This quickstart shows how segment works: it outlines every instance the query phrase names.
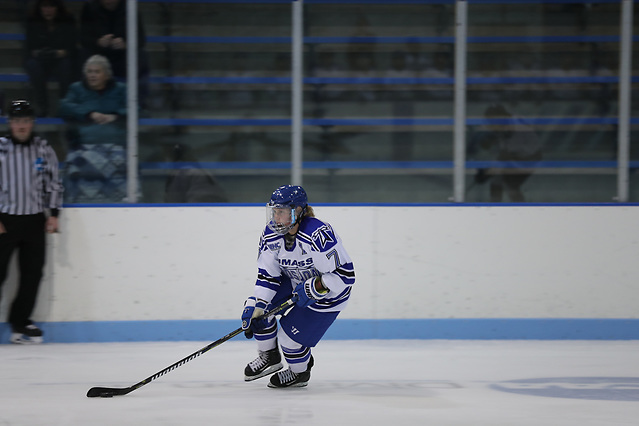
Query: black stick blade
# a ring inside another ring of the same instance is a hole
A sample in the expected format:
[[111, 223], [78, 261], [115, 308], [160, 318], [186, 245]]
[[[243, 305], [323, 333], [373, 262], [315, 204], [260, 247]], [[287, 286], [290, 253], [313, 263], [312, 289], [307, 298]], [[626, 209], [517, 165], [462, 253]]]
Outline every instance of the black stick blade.
[[126, 395], [133, 390], [130, 388], [118, 388], [96, 387], [92, 387], [87, 393], [87, 397], [91, 398], [98, 397], [107, 398], [115, 396]]

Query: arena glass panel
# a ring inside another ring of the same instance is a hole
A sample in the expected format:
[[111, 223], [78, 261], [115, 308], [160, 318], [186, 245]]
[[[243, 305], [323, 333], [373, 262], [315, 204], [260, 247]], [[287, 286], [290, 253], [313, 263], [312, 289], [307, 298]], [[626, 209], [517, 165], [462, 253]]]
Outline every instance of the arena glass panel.
[[305, 5], [304, 152], [303, 184], [322, 202], [386, 202], [409, 203], [448, 202], [452, 194], [452, 127], [453, 121], [452, 36], [454, 32], [454, 4], [439, 2], [383, 4], [314, 4], [310, 2]]
[[620, 6], [613, 3], [515, 3], [474, 4], [469, 3], [467, 71], [468, 78], [467, 111], [469, 122], [467, 136], [468, 164], [466, 201], [485, 202], [612, 202], [617, 193], [617, 104]]
[[[468, 116], [466, 201], [490, 201], [489, 184], [479, 182], [491, 168], [534, 172], [525, 184], [531, 202], [602, 202], [611, 200], [616, 190], [616, 132], [620, 2], [470, 2], [469, 7], [467, 111]], [[188, 169], [200, 177], [205, 169], [236, 194], [228, 201], [262, 200], [269, 175], [290, 181], [290, 56], [291, 6], [290, 2], [142, 1], [137, 4], [148, 35], [145, 50], [151, 67], [148, 79], [141, 80], [140, 149], [141, 202], [163, 202], [165, 187], [175, 174]], [[437, 179], [452, 171], [452, 79], [455, 1], [338, 3], [307, 0], [305, 4], [304, 159], [309, 182], [321, 182], [322, 175], [349, 180], [365, 175], [370, 186], [388, 181], [386, 176], [400, 176], [410, 186], [414, 175]], [[542, 163], [495, 165], [487, 150], [475, 158], [476, 136], [490, 126], [483, 113], [488, 106], [501, 103], [516, 108], [542, 141]], [[2, 63], [1, 83], [6, 99], [26, 92], [26, 75], [19, 75], [22, 9], [19, 2], [3, 5]], [[71, 147], [68, 124], [55, 117], [39, 119], [38, 130], [48, 137], [63, 160]], [[409, 195], [407, 201], [449, 201], [446, 191], [416, 187], [422, 193]], [[637, 148], [631, 144], [630, 201], [638, 201], [636, 180]], [[388, 193], [381, 191], [358, 194], [366, 202], [396, 202], [398, 195]], [[68, 7], [77, 16], [84, 2], [69, 0]], [[634, 42], [633, 75], [637, 75], [639, 56]], [[638, 9], [634, 9], [634, 34], [639, 26]], [[639, 103], [632, 99], [632, 116], [636, 116]], [[243, 184], [254, 179], [254, 194]]]
[[142, 194], [141, 201], [155, 203], [265, 202], [265, 195], [281, 184], [290, 182], [290, 68], [291, 4], [286, 2], [230, 2], [146, 2], [140, 4], [146, 19], [151, 73], [148, 102], [140, 121], [139, 150]]

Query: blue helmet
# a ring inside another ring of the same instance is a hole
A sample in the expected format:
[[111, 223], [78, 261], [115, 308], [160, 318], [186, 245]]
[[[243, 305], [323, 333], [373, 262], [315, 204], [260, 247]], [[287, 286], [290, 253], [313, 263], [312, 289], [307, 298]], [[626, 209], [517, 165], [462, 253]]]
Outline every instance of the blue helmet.
[[[267, 224], [269, 228], [280, 235], [284, 235], [298, 223], [304, 216], [308, 204], [308, 200], [306, 192], [301, 186], [289, 185], [285, 185], [276, 189], [272, 194], [270, 200], [267, 205]], [[302, 211], [296, 211], [299, 206]]]
[[276, 189], [272, 194], [269, 203], [272, 206], [285, 206], [306, 208], [308, 201], [307, 195], [305, 191], [301, 186], [289, 185], [285, 185]]

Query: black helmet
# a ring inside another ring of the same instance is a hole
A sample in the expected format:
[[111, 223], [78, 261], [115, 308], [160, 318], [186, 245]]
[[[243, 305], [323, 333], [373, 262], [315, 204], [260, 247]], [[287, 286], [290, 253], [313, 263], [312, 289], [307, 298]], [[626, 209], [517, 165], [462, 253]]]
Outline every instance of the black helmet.
[[8, 109], [8, 118], [19, 117], [35, 117], [35, 112], [33, 108], [29, 102], [25, 100], [15, 100], [11, 102], [11, 103]]

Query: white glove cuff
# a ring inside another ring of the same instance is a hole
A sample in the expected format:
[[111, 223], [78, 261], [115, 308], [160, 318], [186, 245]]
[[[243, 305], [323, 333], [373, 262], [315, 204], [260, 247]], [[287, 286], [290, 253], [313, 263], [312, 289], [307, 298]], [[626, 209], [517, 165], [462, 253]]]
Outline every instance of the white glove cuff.
[[315, 280], [322, 279], [318, 277], [313, 277], [305, 281], [304, 287], [306, 295], [311, 299], [317, 300], [321, 300], [327, 295], [329, 291], [327, 290], [324, 292], [319, 292], [316, 288], [315, 284]]

